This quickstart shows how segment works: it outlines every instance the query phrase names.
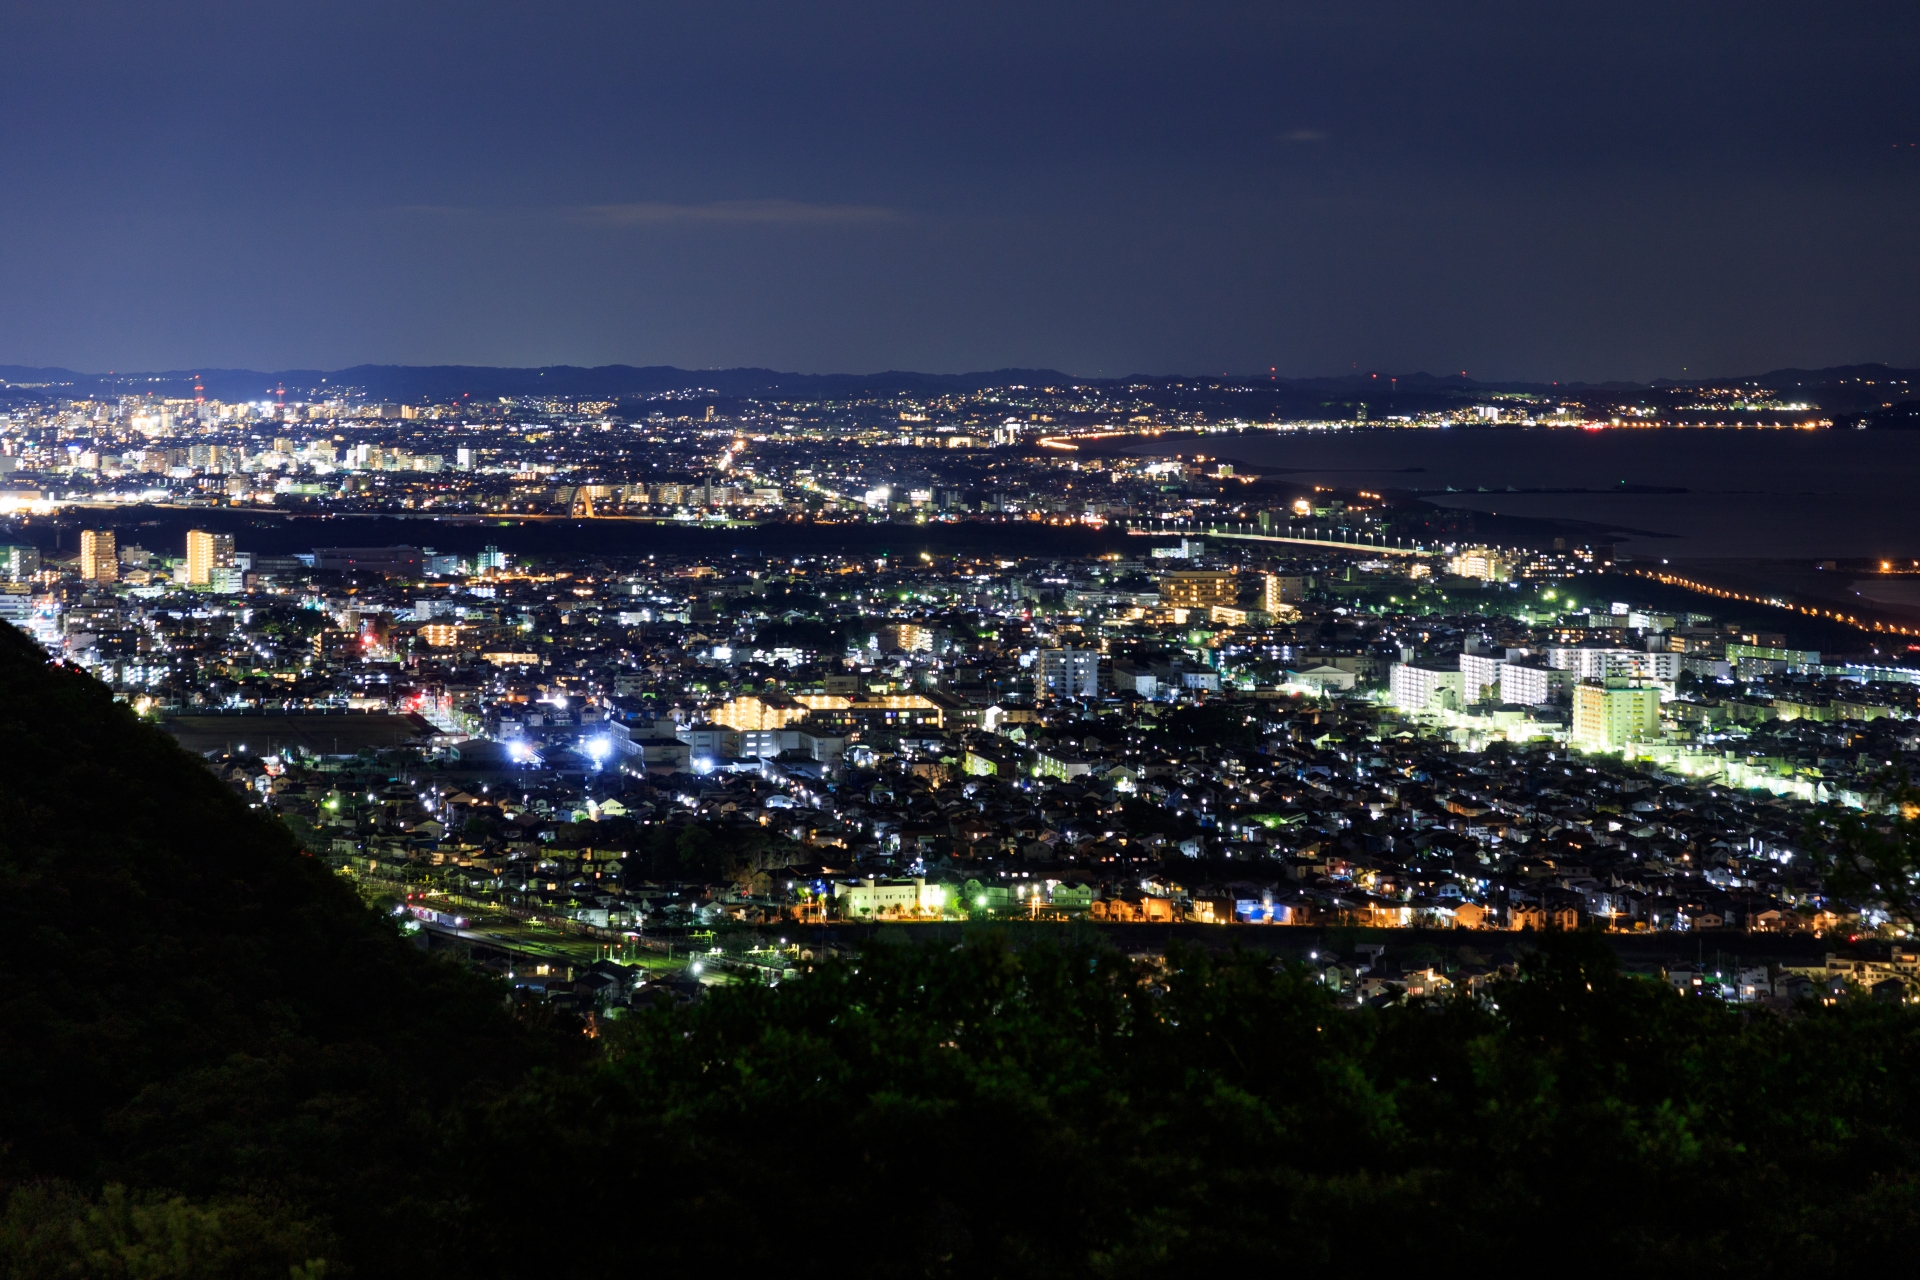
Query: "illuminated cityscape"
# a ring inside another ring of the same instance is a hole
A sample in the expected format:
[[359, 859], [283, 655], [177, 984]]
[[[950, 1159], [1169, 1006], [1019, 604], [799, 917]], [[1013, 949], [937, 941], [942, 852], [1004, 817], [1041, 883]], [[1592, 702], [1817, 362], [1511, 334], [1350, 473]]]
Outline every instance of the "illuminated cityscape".
[[[1211, 421], [1188, 402], [1272, 390], [1172, 383], [774, 401], [676, 393], [629, 401], [414, 405], [341, 400], [35, 400], [11, 415], [11, 619], [163, 725], [363, 889], [401, 893], [428, 934], [460, 941], [533, 996], [587, 1009], [623, 1005], [693, 933], [712, 938], [704, 981], [787, 972], [778, 927], [980, 920], [1537, 931], [1545, 920], [1635, 934], [1819, 936], [1877, 928], [1872, 906], [1825, 893], [1803, 846], [1813, 806], [1863, 807], [1920, 749], [1920, 664], [1908, 660], [1899, 610], [1838, 614], [1782, 599], [1740, 612], [1632, 556], [1543, 522], [1491, 524], [1399, 490], [1310, 485], [1219, 458], [1249, 440], [1355, 430], [1340, 422]], [[1604, 408], [1562, 400], [1501, 421], [1466, 390], [1396, 429], [1534, 433], [1591, 427]], [[525, 963], [536, 931], [555, 955], [655, 955], [587, 995]], [[1826, 965], [1816, 950], [1802, 963], [1726, 989], [1747, 999]], [[1374, 989], [1332, 958], [1326, 979], [1356, 1002]], [[1836, 410], [1808, 403], [1793, 426], [1831, 433]], [[350, 527], [407, 541], [339, 547]], [[1823, 648], [1790, 629], [1820, 616]]]
[[651, 1274], [850, 1280], [1179, 1280], [1200, 1274], [1419, 1275], [1467, 1261], [1662, 1275], [1874, 1276], [1920, 1243], [1920, 253], [1920, 28], [1909, 5], [972, 4], [87, 4], [8, 7], [0, 176], [0, 1276], [10, 1280], [615, 1280]]

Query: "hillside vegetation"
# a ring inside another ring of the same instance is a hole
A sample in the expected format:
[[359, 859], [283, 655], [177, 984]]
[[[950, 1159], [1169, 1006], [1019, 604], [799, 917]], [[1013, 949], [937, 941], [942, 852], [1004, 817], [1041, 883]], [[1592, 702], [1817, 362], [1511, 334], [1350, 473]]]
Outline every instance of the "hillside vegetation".
[[228, 1208], [224, 1220], [294, 1248], [359, 1254], [408, 1253], [426, 1214], [445, 1212], [445, 1189], [418, 1166], [422, 1126], [463, 1097], [495, 1091], [572, 1046], [516, 1024], [493, 985], [418, 953], [335, 876], [298, 851], [292, 838], [84, 674], [54, 666], [19, 631], [0, 626], [0, 1042], [0, 1177], [37, 1190], [14, 1198], [8, 1231], [35, 1234], [34, 1215], [73, 1212], [75, 1194], [91, 1199], [107, 1184]]

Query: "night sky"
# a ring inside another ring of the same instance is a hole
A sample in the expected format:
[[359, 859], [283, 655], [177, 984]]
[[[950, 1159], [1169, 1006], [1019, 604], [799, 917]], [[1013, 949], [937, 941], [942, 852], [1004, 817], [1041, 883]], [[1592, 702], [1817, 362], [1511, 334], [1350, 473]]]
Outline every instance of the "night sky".
[[69, 0], [0, 7], [0, 362], [93, 370], [384, 363], [759, 365], [807, 372], [1048, 366], [1091, 377], [1140, 372], [1466, 372], [1477, 378], [1648, 378], [1875, 360], [1920, 365], [1920, 19], [1913, 2], [1840, 4], [1102, 3], [422, 3], [97, 3]]

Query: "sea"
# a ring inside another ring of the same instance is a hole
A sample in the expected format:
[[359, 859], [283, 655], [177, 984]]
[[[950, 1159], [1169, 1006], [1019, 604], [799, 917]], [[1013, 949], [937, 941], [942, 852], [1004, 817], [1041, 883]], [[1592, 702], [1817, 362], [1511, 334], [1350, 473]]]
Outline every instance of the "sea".
[[1575, 521], [1605, 528], [1620, 550], [1639, 558], [1824, 559], [1920, 557], [1920, 432], [1819, 429], [1468, 427], [1259, 431], [1170, 438], [1128, 452], [1199, 452], [1301, 483], [1417, 493], [1432, 503], [1510, 516]]

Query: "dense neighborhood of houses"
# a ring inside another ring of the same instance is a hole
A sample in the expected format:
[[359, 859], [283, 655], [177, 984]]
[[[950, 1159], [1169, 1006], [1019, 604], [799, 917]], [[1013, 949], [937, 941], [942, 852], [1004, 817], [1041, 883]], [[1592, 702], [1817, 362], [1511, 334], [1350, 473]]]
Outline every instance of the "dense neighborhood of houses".
[[1590, 926], [1625, 932], [1826, 932], [1876, 923], [1825, 894], [1806, 855], [1809, 802], [1858, 803], [1920, 747], [1909, 671], [1829, 661], [1764, 637], [1624, 603], [1558, 612], [1551, 578], [1522, 589], [1455, 576], [1451, 589], [1399, 564], [1292, 558], [1182, 538], [1131, 558], [588, 558], [517, 565], [496, 550], [468, 560], [371, 547], [250, 561], [227, 539], [191, 537], [190, 575], [239, 571], [236, 592], [187, 587], [136, 594], [35, 565], [19, 621], [52, 650], [92, 669], [350, 875], [609, 932], [791, 922], [983, 919], [1540, 931]]

